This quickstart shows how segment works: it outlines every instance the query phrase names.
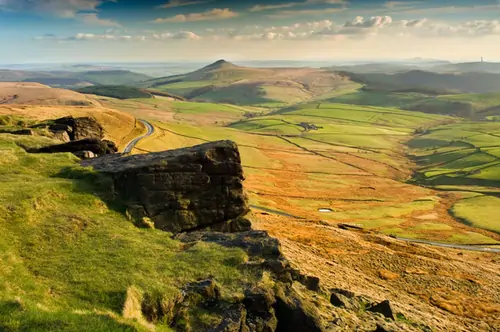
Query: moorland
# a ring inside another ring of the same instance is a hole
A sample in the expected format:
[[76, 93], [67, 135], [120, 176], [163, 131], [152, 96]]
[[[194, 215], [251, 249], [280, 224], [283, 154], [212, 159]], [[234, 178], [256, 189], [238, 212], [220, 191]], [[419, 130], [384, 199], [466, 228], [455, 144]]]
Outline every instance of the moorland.
[[[460, 65], [439, 64], [443, 71], [410, 70], [393, 74], [358, 71], [347, 68], [250, 68], [222, 60], [185, 74], [154, 78], [128, 74], [117, 82], [104, 72], [105, 78], [92, 82], [89, 75], [77, 79], [90, 83], [87, 87], [73, 86], [77, 91], [58, 89], [58, 82], [8, 83], [0, 91], [1, 130], [25, 128], [27, 123], [69, 115], [94, 117], [105, 128], [106, 136], [121, 148], [146, 130], [138, 119], [148, 121], [156, 131], [136, 144], [131, 154], [142, 154], [186, 147], [216, 140], [232, 140], [238, 144], [252, 211], [252, 226], [280, 240], [285, 256], [303, 272], [319, 277], [324, 288], [342, 288], [379, 299], [389, 298], [400, 315], [397, 320], [417, 330], [450, 330], [493, 330], [499, 326], [498, 254], [486, 250], [500, 245], [499, 195], [500, 191], [500, 76], [497, 72], [456, 72]], [[25, 327], [67, 321], [67, 330], [77, 330], [84, 319], [95, 330], [142, 329], [145, 325], [121, 316], [125, 294], [131, 285], [153, 292], [174, 294], [176, 285], [212, 275], [231, 293], [242, 292], [242, 283], [264, 283], [253, 274], [241, 274], [246, 257], [242, 251], [203, 244], [187, 249], [161, 231], [137, 229], [120, 211], [108, 205], [98, 185], [99, 174], [77, 165], [77, 158], [68, 154], [30, 155], [22, 147], [42, 146], [54, 139], [41, 132], [31, 138], [0, 133], [2, 178], [2, 214], [3, 250], [2, 267], [9, 271], [3, 278], [3, 295], [0, 316], [7, 320], [6, 328]], [[209, 326], [214, 318], [205, 312], [195, 312], [193, 326]], [[454, 249], [415, 244], [411, 239], [456, 245]], [[464, 244], [487, 252], [462, 250]], [[354, 231], [339, 230], [339, 224], [354, 227]], [[110, 284], [98, 283], [105, 278]]]

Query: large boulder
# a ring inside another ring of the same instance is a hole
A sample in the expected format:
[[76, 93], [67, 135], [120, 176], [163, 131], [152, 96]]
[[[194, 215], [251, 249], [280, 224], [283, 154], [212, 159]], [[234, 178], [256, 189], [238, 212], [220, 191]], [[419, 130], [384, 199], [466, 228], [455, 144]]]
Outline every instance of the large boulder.
[[96, 139], [82, 139], [84, 140], [72, 141], [66, 143], [48, 146], [37, 149], [31, 149], [27, 152], [34, 153], [56, 153], [69, 152], [75, 154], [80, 157], [83, 151], [91, 152], [95, 155], [99, 156], [116, 153], [117, 149], [115, 144], [113, 142], [104, 140]]
[[243, 217], [249, 210], [248, 200], [243, 188], [243, 171], [239, 151], [236, 143], [229, 141], [218, 141], [192, 147], [149, 154], [127, 156], [117, 155], [85, 161], [81, 164], [112, 175], [114, 182], [114, 194], [128, 206], [129, 216], [138, 221], [146, 217], [152, 220], [156, 228], [174, 233], [205, 229], [213, 229], [225, 231], [244, 231], [250, 229], [250, 224]]
[[71, 117], [66, 117], [57, 119], [51, 121], [48, 127], [50, 131], [55, 132], [67, 131], [71, 141], [80, 140], [90, 138], [99, 139], [103, 139], [104, 135], [104, 130], [100, 124], [94, 119], [90, 117], [80, 117], [76, 118], [69, 116]]

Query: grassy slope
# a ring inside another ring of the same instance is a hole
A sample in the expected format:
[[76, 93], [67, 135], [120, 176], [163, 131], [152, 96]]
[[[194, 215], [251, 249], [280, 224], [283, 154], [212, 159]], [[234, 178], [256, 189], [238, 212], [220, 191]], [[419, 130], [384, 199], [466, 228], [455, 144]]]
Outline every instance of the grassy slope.
[[[395, 109], [335, 104], [313, 104], [306, 104], [287, 111], [238, 121], [227, 127], [218, 127], [183, 121], [156, 122], [157, 133], [139, 143], [139, 151], [155, 151], [192, 145], [212, 140], [229, 139], [236, 141], [239, 145], [247, 179], [246, 186], [249, 191], [252, 204], [305, 217], [312, 220], [341, 221], [359, 223], [368, 228], [400, 236], [447, 241], [452, 241], [451, 237], [458, 234], [460, 243], [475, 243], [479, 239], [488, 243], [495, 240], [469, 229], [465, 231], [449, 217], [446, 210], [436, 209], [445, 203], [438, 197], [433, 197], [432, 191], [396, 182], [388, 178], [406, 177], [401, 172], [410, 168], [402, 153], [404, 149], [402, 143], [411, 138], [416, 127], [432, 125], [449, 119], [444, 117]], [[298, 125], [303, 121], [323, 128], [307, 131]], [[325, 214], [317, 211], [324, 206], [333, 208], [333, 213]], [[424, 216], [436, 214], [436, 220]]]
[[359, 87], [359, 84], [334, 78], [327, 71], [306, 69], [305, 70], [284, 68], [280, 69], [239, 67], [225, 61], [219, 61], [213, 64], [192, 72], [180, 75], [155, 79], [139, 83], [138, 87], [152, 87], [161, 91], [165, 91], [191, 99], [202, 101], [227, 103], [250, 106], [255, 106], [276, 109], [288, 105], [308, 100], [314, 97], [319, 98], [341, 94], [343, 90], [352, 91], [354, 87]]
[[[150, 292], [159, 292], [171, 297], [178, 291], [178, 287], [190, 281], [213, 276], [232, 294], [238, 293], [240, 285], [253, 277], [242, 273], [238, 267], [245, 262], [245, 255], [239, 250], [204, 244], [199, 244], [184, 251], [181, 244], [170, 239], [169, 234], [155, 230], [144, 230], [134, 227], [124, 216], [120, 208], [106, 205], [107, 193], [96, 184], [106, 184], [107, 179], [77, 165], [75, 157], [70, 154], [30, 155], [17, 145], [34, 146], [49, 143], [47, 139], [27, 137], [19, 137], [2, 134], [0, 140], [0, 267], [0, 330], [24, 330], [81, 331], [83, 325], [87, 331], [109, 331], [144, 330], [136, 322], [123, 318], [122, 313], [127, 289], [132, 286]], [[166, 326], [159, 326], [157, 331], [168, 330]]]
[[78, 72], [73, 74], [73, 76], [84, 81], [88, 81], [94, 84], [105, 85], [120, 85], [143, 81], [151, 79], [151, 77], [144, 74], [123, 70], [104, 70], [102, 71], [98, 71]]
[[389, 107], [393, 107], [412, 110], [423, 111], [429, 113], [452, 114], [458, 114], [466, 116], [482, 115], [484, 111], [488, 115], [493, 116], [498, 113], [491, 114], [491, 112], [499, 112], [493, 108], [500, 108], [500, 93], [472, 94], [462, 94], [433, 96], [420, 93], [410, 92], [392, 92], [370, 91], [357, 91], [352, 93], [343, 95], [328, 99], [330, 102]]
[[[487, 194], [494, 194], [500, 186], [500, 123], [478, 123], [457, 123], [435, 128], [409, 142], [413, 155], [420, 167], [415, 179], [419, 183], [434, 186], [443, 190], [455, 190], [479, 192]], [[499, 224], [495, 219], [495, 212], [498, 208], [498, 199], [491, 196], [485, 196], [472, 199], [465, 199], [458, 202], [452, 209], [453, 214], [468, 224], [481, 228], [498, 232], [500, 229]]]
[[140, 89], [131, 87], [124, 86], [106, 85], [100, 85], [96, 86], [91, 86], [78, 89], [77, 91], [81, 93], [97, 95], [110, 97], [120, 99], [148, 98], [152, 98], [152, 95], [149, 93]]
[[465, 222], [477, 227], [489, 230], [500, 234], [500, 216], [498, 213], [498, 209], [500, 205], [500, 198], [489, 196], [478, 196], [472, 198], [464, 199], [454, 205], [452, 212], [456, 217], [461, 219]]

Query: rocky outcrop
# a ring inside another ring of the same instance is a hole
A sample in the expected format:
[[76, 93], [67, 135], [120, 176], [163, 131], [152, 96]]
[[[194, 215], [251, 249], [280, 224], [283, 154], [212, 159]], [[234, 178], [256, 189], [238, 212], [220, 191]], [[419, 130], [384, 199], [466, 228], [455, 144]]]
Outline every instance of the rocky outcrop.
[[[68, 152], [73, 153], [79, 157], [84, 156], [89, 156], [89, 158], [95, 156], [102, 156], [108, 154], [113, 154], [117, 152], [117, 147], [113, 142], [105, 140], [95, 139], [82, 139], [84, 140], [73, 141], [61, 144], [48, 146], [37, 149], [31, 149], [27, 152], [34, 153], [57, 153]], [[92, 154], [88, 153], [91, 152]]]
[[69, 116], [71, 117], [65, 117], [54, 120], [51, 120], [48, 124], [48, 128], [51, 132], [56, 133], [66, 132], [68, 135], [71, 141], [94, 138], [93, 139], [104, 139], [104, 130], [102, 126], [94, 119], [89, 117], [80, 117], [76, 118]]
[[128, 212], [132, 219], [139, 222], [144, 218], [150, 218], [156, 228], [174, 233], [205, 229], [212, 229], [231, 232], [250, 230], [250, 223], [243, 217], [249, 210], [246, 194], [243, 189], [243, 171], [237, 145], [230, 141], [217, 141], [193, 147], [141, 155], [125, 156], [118, 155], [95, 159], [83, 162], [84, 166], [92, 166], [96, 170], [110, 174], [114, 180], [113, 192], [128, 208]]

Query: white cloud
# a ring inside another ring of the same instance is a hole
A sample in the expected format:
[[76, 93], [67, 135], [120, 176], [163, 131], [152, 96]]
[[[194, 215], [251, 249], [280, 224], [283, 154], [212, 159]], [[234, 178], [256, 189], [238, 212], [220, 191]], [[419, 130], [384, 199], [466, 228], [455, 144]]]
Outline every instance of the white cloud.
[[89, 13], [87, 14], [78, 14], [76, 17], [84, 23], [86, 24], [93, 25], [105, 26], [114, 27], [118, 27], [121, 25], [117, 22], [112, 20], [99, 18], [97, 14], [95, 13]]
[[213, 2], [213, 0], [170, 0], [169, 2], [163, 5], [158, 6], [158, 8], [172, 8], [184, 6], [189, 6], [193, 5], [209, 3], [209, 2]]
[[361, 16], [357, 16], [356, 18], [349, 22], [345, 23], [344, 27], [349, 28], [380, 28], [392, 23], [393, 22], [391, 17], [389, 16], [376, 16], [372, 17], [368, 20], [366, 20], [362, 17]]
[[107, 1], [117, 1], [115, 0], [35, 0], [3, 0], [0, 3], [0, 9], [4, 9], [18, 11], [30, 11], [38, 13], [49, 13], [58, 16], [68, 18], [75, 17], [78, 12], [85, 11], [96, 11], [101, 4]]
[[68, 37], [58, 36], [51, 34], [44, 35], [35, 37], [34, 40], [47, 41], [97, 41], [137, 41], [160, 40], [199, 40], [202, 38], [195, 33], [190, 31], [164, 32], [165, 33], [152, 33], [148, 35], [127, 35], [113, 34], [114, 31], [110, 31], [103, 34], [83, 33], [79, 33]]
[[216, 8], [205, 12], [198, 13], [182, 14], [167, 18], [159, 18], [154, 21], [155, 23], [174, 22], [187, 22], [200, 21], [219, 20], [233, 18], [239, 16], [239, 13], [231, 11], [229, 8], [221, 9]]
[[159, 34], [153, 34], [153, 38], [157, 40], [170, 40], [174, 39], [181, 40], [200, 40], [201, 38], [200, 36], [193, 32], [189, 31], [180, 31], [178, 32], [170, 33], [170, 32]]

